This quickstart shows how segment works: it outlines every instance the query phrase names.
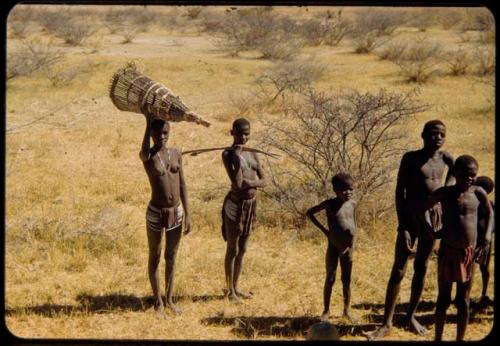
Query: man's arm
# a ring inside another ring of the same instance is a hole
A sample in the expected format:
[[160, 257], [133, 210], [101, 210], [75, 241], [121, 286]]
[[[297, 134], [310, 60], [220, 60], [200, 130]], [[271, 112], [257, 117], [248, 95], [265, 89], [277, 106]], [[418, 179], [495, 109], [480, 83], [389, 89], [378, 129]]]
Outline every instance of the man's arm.
[[146, 127], [142, 143], [141, 148], [139, 155], [141, 160], [144, 162], [148, 161], [150, 157], [150, 130], [151, 116], [149, 112], [145, 109], [141, 108], [146, 119]]
[[449, 186], [454, 184], [455, 183], [454, 172], [454, 160], [451, 154], [447, 152], [443, 152], [443, 160], [448, 167], [447, 176], [446, 174], [445, 186]]
[[476, 195], [480, 203], [479, 208], [483, 208], [485, 213], [486, 227], [485, 234], [485, 238], [479, 241], [484, 241], [485, 245], [491, 241], [491, 237], [493, 228], [494, 213], [491, 204], [488, 199], [487, 193], [481, 187], [477, 187], [476, 191]]
[[421, 210], [419, 211], [424, 212], [427, 210], [431, 208], [437, 203], [443, 200], [445, 192], [448, 187], [441, 187], [432, 192], [431, 194], [427, 199], [418, 206], [417, 207]]
[[406, 192], [408, 184], [409, 178], [409, 167], [408, 153], [403, 155], [399, 168], [397, 178], [396, 188], [395, 195], [395, 203], [397, 215], [398, 223], [398, 232], [407, 230], [408, 226], [406, 218], [407, 218], [406, 208]]
[[253, 153], [255, 159], [257, 163], [257, 167], [256, 171], [258, 178], [253, 180], [247, 179], [243, 179], [242, 185], [243, 188], [247, 187], [252, 188], [263, 188], [266, 186], [265, 175], [264, 177], [264, 172], [261, 165], [257, 155], [256, 153]]
[[306, 215], [313, 223], [316, 227], [317, 227], [328, 237], [329, 232], [328, 229], [323, 226], [315, 216], [315, 214], [325, 209], [327, 205], [328, 201], [325, 201], [307, 210]]
[[239, 150], [241, 153], [241, 148], [233, 148], [225, 150], [222, 154], [222, 159], [227, 173], [233, 185], [238, 189], [242, 189], [243, 181], [243, 176], [241, 168], [241, 164], [238, 155], [237, 151]]
[[180, 196], [183, 207], [184, 213], [185, 226], [184, 231], [184, 235], [186, 235], [191, 231], [190, 218], [190, 212], [189, 207], [187, 190], [184, 177], [183, 170], [182, 160], [182, 156], [180, 152], [176, 152], [179, 158], [179, 172], [180, 192]]

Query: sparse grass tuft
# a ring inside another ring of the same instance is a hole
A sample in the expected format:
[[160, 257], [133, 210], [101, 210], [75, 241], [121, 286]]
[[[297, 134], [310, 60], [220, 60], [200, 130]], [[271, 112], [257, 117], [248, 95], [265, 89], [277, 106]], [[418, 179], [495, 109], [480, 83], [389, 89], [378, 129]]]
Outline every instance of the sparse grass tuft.
[[474, 55], [477, 66], [476, 69], [476, 73], [481, 76], [494, 74], [496, 66], [495, 57], [495, 51], [493, 47], [488, 47], [483, 46], [476, 49]]
[[197, 19], [203, 11], [204, 7], [200, 6], [188, 6], [185, 12], [185, 16], [189, 17], [191, 19]]
[[450, 73], [455, 76], [463, 75], [469, 72], [472, 62], [469, 52], [461, 49], [455, 51], [451, 51], [444, 54], [444, 58], [450, 70]]
[[60, 38], [63, 39], [66, 44], [73, 46], [77, 46], [82, 44], [97, 31], [97, 28], [93, 27], [93, 25], [85, 21], [69, 21], [63, 26], [58, 26], [55, 30], [55, 35]]
[[380, 59], [384, 60], [395, 61], [401, 59], [406, 50], [408, 46], [407, 42], [398, 41], [400, 42], [390, 42], [384, 45], [380, 50], [376, 52]]
[[317, 46], [323, 44], [331, 46], [337, 46], [348, 33], [351, 27], [351, 22], [342, 15], [342, 11], [340, 9], [338, 12], [334, 13], [327, 11], [326, 15], [323, 15], [318, 19], [313, 18], [306, 21], [297, 28], [300, 34], [304, 39], [306, 43], [313, 46]]
[[13, 50], [8, 52], [7, 63], [7, 80], [8, 80], [21, 76], [29, 76], [35, 72], [49, 67], [61, 60], [62, 60], [65, 54], [59, 49], [55, 49], [50, 43], [46, 43], [35, 40], [23, 41], [21, 48]]
[[438, 65], [441, 61], [442, 55], [442, 45], [438, 42], [430, 42], [426, 40], [421, 40], [411, 44], [410, 44], [404, 52], [398, 59], [394, 61], [400, 68], [402, 73], [408, 82], [424, 83], [430, 81], [438, 72]]

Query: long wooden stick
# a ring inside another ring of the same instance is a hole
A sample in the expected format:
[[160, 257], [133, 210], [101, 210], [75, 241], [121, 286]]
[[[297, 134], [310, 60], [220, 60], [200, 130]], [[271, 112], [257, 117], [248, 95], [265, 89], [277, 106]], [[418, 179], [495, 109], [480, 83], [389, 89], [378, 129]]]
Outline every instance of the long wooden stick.
[[[216, 147], [212, 148], [207, 148], [191, 150], [182, 152], [182, 155], [188, 154], [191, 156], [195, 156], [201, 153], [219, 150], [231, 149], [231, 147]], [[276, 159], [279, 158], [279, 154], [269, 153], [258, 149], [246, 147], [242, 147], [243, 152], [244, 151], [255, 152], [263, 154], [271, 157]]]

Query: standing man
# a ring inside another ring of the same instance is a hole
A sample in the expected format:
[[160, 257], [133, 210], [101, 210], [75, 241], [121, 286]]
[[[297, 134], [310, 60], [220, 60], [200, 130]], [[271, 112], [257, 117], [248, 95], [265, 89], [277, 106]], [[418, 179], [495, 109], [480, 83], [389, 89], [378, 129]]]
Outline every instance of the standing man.
[[241, 303], [241, 298], [250, 298], [252, 294], [238, 290], [238, 281], [242, 267], [242, 261], [246, 250], [247, 242], [255, 220], [256, 212], [256, 198], [257, 188], [263, 188], [265, 184], [264, 174], [256, 153], [242, 150], [250, 135], [250, 122], [242, 117], [234, 121], [230, 132], [233, 137], [233, 143], [231, 147], [223, 151], [222, 158], [224, 165], [231, 182], [231, 189], [224, 199], [222, 210], [222, 234], [227, 244], [225, 260], [225, 276], [228, 289], [228, 298], [237, 303]]
[[411, 287], [411, 295], [405, 323], [414, 332], [421, 335], [426, 333], [427, 329], [418, 322], [415, 317], [415, 312], [422, 294], [429, 257], [434, 246], [435, 238], [435, 233], [441, 229], [441, 207], [439, 203], [424, 212], [420, 211], [419, 206], [437, 189], [443, 185], [442, 178], [447, 167], [446, 185], [452, 183], [454, 161], [451, 155], [445, 151], [440, 150], [445, 141], [446, 132], [445, 125], [439, 119], [425, 123], [422, 134], [423, 148], [416, 151], [411, 151], [404, 154], [401, 161], [398, 174], [395, 199], [398, 221], [398, 233], [395, 248], [395, 258], [386, 293], [384, 318], [383, 325], [375, 331], [366, 336], [370, 341], [384, 337], [390, 330], [401, 283], [406, 271], [407, 262], [416, 240], [418, 241], [414, 263], [414, 274]]
[[[184, 234], [187, 235], [190, 231], [190, 220], [187, 193], [183, 172], [181, 152], [176, 149], [167, 147], [170, 128], [169, 123], [160, 119], [153, 119], [149, 111], [143, 110], [147, 124], [139, 156], [143, 162], [144, 168], [148, 176], [151, 188], [151, 199], [148, 205], [146, 215], [146, 222], [149, 252], [148, 269], [148, 274], [155, 300], [154, 308], [160, 317], [166, 318], [163, 301], [161, 296], [159, 266], [161, 258], [162, 237], [165, 232], [166, 243], [165, 254], [166, 266], [165, 275], [166, 297], [166, 307], [175, 314], [178, 315], [183, 311], [174, 304], [172, 298], [175, 270], [175, 260], [182, 233], [183, 213], [185, 227]], [[153, 147], [150, 147], [150, 136], [153, 141]]]

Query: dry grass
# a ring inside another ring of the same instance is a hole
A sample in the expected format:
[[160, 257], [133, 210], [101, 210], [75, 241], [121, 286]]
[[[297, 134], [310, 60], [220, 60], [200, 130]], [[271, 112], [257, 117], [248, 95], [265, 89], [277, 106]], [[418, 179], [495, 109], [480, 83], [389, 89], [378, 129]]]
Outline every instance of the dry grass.
[[[184, 159], [194, 227], [192, 234], [181, 240], [175, 294], [185, 314], [159, 323], [153, 315], [146, 270], [147, 256], [144, 215], [150, 192], [148, 182], [138, 155], [145, 122], [140, 115], [118, 111], [109, 100], [107, 90], [110, 76], [127, 61], [134, 59], [145, 73], [171, 88], [194, 110], [205, 116], [214, 125], [208, 129], [185, 123], [173, 123], [170, 144], [183, 150], [230, 144], [229, 130], [235, 105], [227, 101], [227, 96], [242, 91], [244, 95], [257, 91], [256, 78], [272, 65], [269, 60], [240, 56], [232, 58], [220, 51], [209, 34], [198, 34], [190, 27], [171, 29], [153, 25], [148, 32], [138, 34], [130, 44], [122, 45], [120, 36], [106, 32], [102, 36], [102, 47], [92, 55], [92, 69], [62, 88], [51, 88], [49, 80], [37, 73], [10, 80], [6, 93], [6, 114], [5, 299], [7, 328], [17, 336], [32, 338], [172, 339], [238, 340], [251, 339], [303, 339], [306, 328], [316, 320], [322, 308], [321, 300], [324, 271], [325, 239], [309, 224], [296, 230], [262, 194], [257, 228], [250, 242], [241, 281], [242, 288], [253, 291], [256, 297], [241, 306], [234, 306], [221, 297], [224, 284], [223, 263], [225, 245], [220, 234], [220, 205], [229, 183], [217, 152]], [[403, 126], [411, 139], [407, 144], [408, 150], [421, 146], [420, 131], [424, 121], [437, 118], [444, 120], [448, 130], [446, 149], [456, 157], [465, 153], [474, 155], [480, 163], [480, 174], [494, 177], [494, 112], [487, 102], [493, 99], [493, 83], [472, 83], [467, 77], [442, 75], [420, 86], [420, 99], [435, 106]], [[352, 311], [360, 320], [360, 325], [353, 327], [341, 318], [342, 297], [339, 277], [334, 288], [331, 309], [343, 340], [365, 340], [359, 332], [373, 329], [381, 320], [384, 294], [392, 263], [395, 234], [395, 214], [392, 209], [360, 225], [353, 275]], [[313, 55], [327, 67], [322, 78], [311, 83], [320, 90], [354, 89], [375, 92], [382, 88], [394, 91], [408, 91], [414, 87], [401, 81], [397, 66], [372, 54], [355, 54], [352, 41], [343, 40], [336, 46], [304, 47], [299, 57]], [[386, 340], [433, 340], [433, 303], [436, 298], [436, 260], [433, 256], [419, 314], [432, 331], [421, 338], [397, 327]], [[430, 25], [425, 33], [451, 50], [462, 49], [473, 51], [476, 45], [459, 42], [454, 31]], [[466, 340], [481, 340], [492, 330], [492, 310], [475, 316], [468, 328]], [[88, 58], [81, 47], [71, 47], [55, 42], [53, 48], [65, 51], [64, 67], [88, 65]], [[251, 121], [256, 138], [263, 127], [259, 121], [280, 108], [248, 108], [245, 114]], [[281, 8], [283, 12], [309, 18], [325, 8]], [[410, 265], [401, 290], [400, 303], [408, 302], [412, 271]], [[445, 340], [455, 340], [455, 323], [446, 323], [444, 335]], [[392, 199], [395, 186], [393, 182], [379, 198]], [[472, 295], [476, 300], [480, 291], [480, 278], [477, 272]], [[172, 12], [171, 8], [157, 7], [158, 17]], [[346, 7], [343, 15], [351, 17], [357, 9]], [[8, 50], [20, 43], [13, 36], [8, 43]], [[106, 6], [95, 9], [96, 18], [106, 12]], [[402, 34], [411, 38], [417, 32], [409, 29]]]

